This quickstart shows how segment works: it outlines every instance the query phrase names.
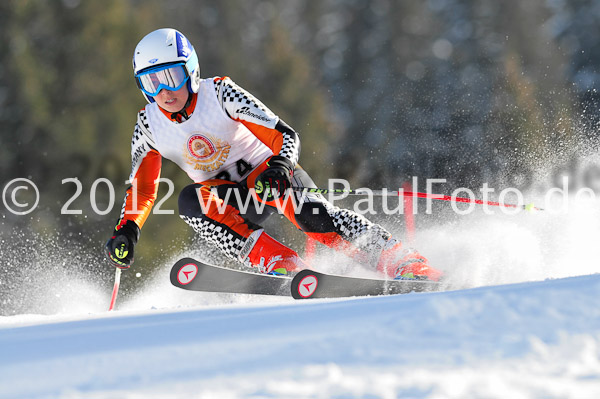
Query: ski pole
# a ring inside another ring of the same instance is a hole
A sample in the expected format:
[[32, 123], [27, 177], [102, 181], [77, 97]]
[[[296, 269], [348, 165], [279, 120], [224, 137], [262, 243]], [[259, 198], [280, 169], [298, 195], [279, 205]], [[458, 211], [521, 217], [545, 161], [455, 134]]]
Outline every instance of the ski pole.
[[519, 208], [529, 211], [536, 210], [544, 210], [541, 208], [535, 207], [533, 203], [525, 205], [519, 205], [507, 203], [503, 203], [463, 197], [408, 191], [401, 190], [401, 191], [376, 190], [364, 189], [325, 189], [315, 188], [293, 187], [291, 188], [295, 191], [322, 194], [333, 194], [362, 195], [387, 196], [398, 196], [413, 197], [436, 200], [466, 203], [473, 203], [481, 205], [487, 205], [500, 207]]
[[121, 270], [120, 268], [116, 267], [115, 278], [113, 290], [109, 307], [109, 311], [112, 311], [114, 308], [120, 284]]

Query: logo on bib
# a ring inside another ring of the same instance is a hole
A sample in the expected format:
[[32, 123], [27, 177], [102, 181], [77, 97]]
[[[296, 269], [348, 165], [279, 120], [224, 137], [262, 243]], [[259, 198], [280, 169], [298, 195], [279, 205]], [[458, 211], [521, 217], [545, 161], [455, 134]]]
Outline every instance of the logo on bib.
[[224, 141], [209, 135], [193, 134], [187, 141], [186, 148], [184, 152], [184, 156], [188, 164], [194, 165], [194, 170], [201, 170], [207, 172], [211, 172], [217, 170], [224, 164], [228, 157], [231, 147], [228, 143]]

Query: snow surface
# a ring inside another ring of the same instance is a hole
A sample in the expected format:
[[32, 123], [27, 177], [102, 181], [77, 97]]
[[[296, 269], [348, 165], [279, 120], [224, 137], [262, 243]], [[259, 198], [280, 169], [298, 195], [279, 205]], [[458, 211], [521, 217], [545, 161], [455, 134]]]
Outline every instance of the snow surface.
[[[56, 281], [30, 295], [40, 295], [39, 306], [29, 314], [0, 317], [0, 398], [85, 398], [102, 399], [268, 398], [600, 398], [600, 259], [599, 203], [573, 208], [568, 215], [545, 213], [509, 217], [474, 215], [466, 222], [460, 221], [418, 231], [418, 245], [434, 264], [443, 264], [451, 281], [471, 288], [444, 292], [333, 300], [296, 301], [288, 298], [186, 292], [168, 285], [169, 265], [132, 298], [121, 298], [115, 312], [106, 312], [109, 298], [91, 281], [72, 279], [68, 288]], [[63, 300], [62, 310], [49, 315], [43, 307], [43, 297]]]
[[392, 398], [401, 397], [464, 398], [600, 398], [600, 275], [587, 276], [447, 292], [336, 300], [319, 300], [262, 305], [252, 304], [173, 310], [125, 311], [76, 317], [21, 316], [5, 318], [0, 334], [0, 398], [313, 398], [354, 397]]

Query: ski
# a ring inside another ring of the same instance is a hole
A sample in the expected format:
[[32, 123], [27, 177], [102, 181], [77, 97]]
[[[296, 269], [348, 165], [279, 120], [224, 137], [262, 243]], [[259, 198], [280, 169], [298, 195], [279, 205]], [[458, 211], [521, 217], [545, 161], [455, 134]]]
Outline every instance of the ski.
[[391, 280], [351, 277], [321, 273], [306, 269], [301, 271], [294, 276], [291, 285], [291, 293], [294, 299], [325, 298], [336, 298], [356, 296], [373, 296], [399, 294], [404, 294], [412, 292], [435, 291], [441, 289], [441, 283], [425, 280]]
[[441, 289], [441, 283], [424, 280], [390, 280], [354, 277], [335, 275], [317, 272], [312, 270], [302, 270], [293, 277], [268, 275], [206, 264], [191, 258], [181, 258], [172, 268], [170, 274], [171, 283], [175, 286], [187, 290], [196, 291], [264, 295], [291, 296], [296, 299], [321, 298], [338, 298], [358, 296], [372, 296], [402, 294], [413, 292], [434, 291]]
[[183, 289], [195, 291], [228, 293], [290, 296], [291, 277], [277, 276], [256, 273], [210, 265], [191, 258], [181, 258], [172, 268], [170, 274], [171, 283], [175, 286]]

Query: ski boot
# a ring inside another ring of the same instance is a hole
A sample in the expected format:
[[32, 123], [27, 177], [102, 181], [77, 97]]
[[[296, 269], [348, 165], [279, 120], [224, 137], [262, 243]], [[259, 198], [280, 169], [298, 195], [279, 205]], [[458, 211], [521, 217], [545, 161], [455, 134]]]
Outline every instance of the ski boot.
[[240, 259], [245, 265], [257, 268], [259, 272], [274, 275], [286, 275], [290, 272], [295, 272], [309, 267], [299, 256], [296, 252], [271, 237], [261, 229], [252, 233], [242, 251], [240, 255]]
[[404, 248], [402, 244], [394, 239], [390, 239], [383, 250], [378, 262], [377, 270], [396, 280], [422, 280], [439, 281], [443, 274], [442, 272], [433, 268], [428, 264], [428, 260], [421, 255], [415, 250], [411, 248]]

